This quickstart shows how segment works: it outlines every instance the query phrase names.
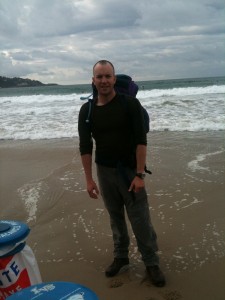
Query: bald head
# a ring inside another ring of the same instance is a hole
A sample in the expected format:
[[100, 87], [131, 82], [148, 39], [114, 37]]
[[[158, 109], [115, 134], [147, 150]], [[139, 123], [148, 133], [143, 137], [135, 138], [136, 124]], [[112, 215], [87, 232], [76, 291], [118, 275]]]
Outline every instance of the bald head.
[[115, 70], [113, 65], [110, 61], [106, 60], [101, 60], [96, 63], [95, 64], [93, 67], [93, 75], [95, 75], [95, 70], [98, 65], [104, 66], [105, 65], [110, 65], [113, 71], [113, 75], [115, 75]]

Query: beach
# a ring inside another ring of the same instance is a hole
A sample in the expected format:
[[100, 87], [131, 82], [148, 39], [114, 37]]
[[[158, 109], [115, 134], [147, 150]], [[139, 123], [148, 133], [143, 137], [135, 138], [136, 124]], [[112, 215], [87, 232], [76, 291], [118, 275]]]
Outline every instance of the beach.
[[113, 253], [112, 239], [108, 216], [101, 198], [95, 200], [88, 197], [83, 171], [80, 160], [78, 138], [66, 138], [39, 140], [0, 140], [0, 196], [1, 204], [0, 219], [9, 220], [19, 220], [28, 224], [31, 229], [27, 242], [34, 252], [44, 282], [55, 281], [67, 281], [81, 284], [93, 290], [101, 300], [181, 300], [225, 300], [225, 216], [224, 186], [225, 156], [224, 131], [186, 132], [152, 132], [148, 134], [148, 165], [153, 174], [145, 176], [152, 222], [158, 235], [160, 265], [166, 276], [167, 284], [162, 288], [154, 287], [148, 279], [129, 224], [131, 240], [130, 251], [130, 269], [112, 278], [105, 278], [104, 269], [112, 262]]

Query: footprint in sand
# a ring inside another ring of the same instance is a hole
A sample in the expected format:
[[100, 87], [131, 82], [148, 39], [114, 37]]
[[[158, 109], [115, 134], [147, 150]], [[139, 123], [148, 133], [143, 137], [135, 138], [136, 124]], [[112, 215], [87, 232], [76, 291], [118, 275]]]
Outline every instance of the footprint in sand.
[[173, 291], [167, 291], [163, 293], [162, 294], [163, 298], [166, 300], [181, 300], [182, 298], [181, 294], [177, 291], [175, 290]]
[[109, 287], [111, 288], [115, 288], [120, 287], [124, 284], [122, 280], [118, 279], [114, 279], [109, 283]]

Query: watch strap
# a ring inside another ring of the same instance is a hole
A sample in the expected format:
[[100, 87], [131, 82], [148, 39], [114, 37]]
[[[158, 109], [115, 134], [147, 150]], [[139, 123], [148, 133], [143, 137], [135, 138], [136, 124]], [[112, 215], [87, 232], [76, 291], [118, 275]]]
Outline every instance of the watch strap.
[[140, 178], [140, 179], [144, 179], [146, 174], [144, 173], [136, 173], [136, 176]]

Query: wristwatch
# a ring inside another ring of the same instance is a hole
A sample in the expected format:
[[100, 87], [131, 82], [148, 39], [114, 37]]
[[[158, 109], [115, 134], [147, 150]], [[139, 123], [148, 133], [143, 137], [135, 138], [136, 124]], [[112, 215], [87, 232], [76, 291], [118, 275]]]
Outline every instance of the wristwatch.
[[136, 176], [140, 178], [140, 179], [144, 179], [146, 175], [145, 173], [136, 173]]

